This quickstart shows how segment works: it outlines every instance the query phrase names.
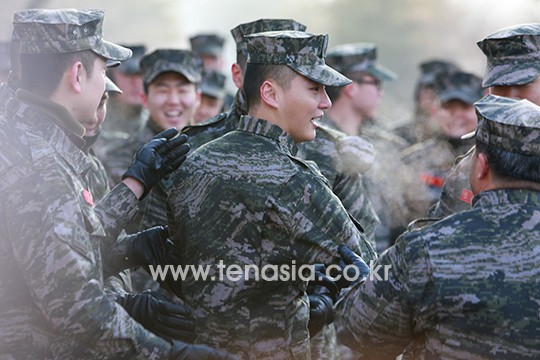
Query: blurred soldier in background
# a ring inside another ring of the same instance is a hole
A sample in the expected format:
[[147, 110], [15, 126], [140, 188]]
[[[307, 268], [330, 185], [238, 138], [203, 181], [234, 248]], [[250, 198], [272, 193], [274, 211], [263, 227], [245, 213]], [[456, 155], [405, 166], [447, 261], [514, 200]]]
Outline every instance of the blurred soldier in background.
[[396, 128], [395, 131], [397, 135], [403, 138], [411, 145], [428, 140], [439, 135], [440, 133], [439, 125], [432, 115], [433, 108], [436, 107], [436, 103], [437, 99], [435, 89], [435, 81], [437, 74], [442, 73], [451, 72], [459, 70], [457, 66], [448, 61], [442, 60], [430, 60], [420, 63], [420, 74], [415, 88], [414, 95], [415, 111], [413, 121]]
[[[1, 146], [0, 213], [2, 270], [0, 301], [3, 314], [1, 318], [0, 358], [120, 358], [193, 359], [214, 354], [214, 359], [226, 356], [208, 348], [167, 341], [147, 331], [131, 318], [104, 290], [103, 277], [128, 267], [152, 264], [154, 259], [149, 252], [154, 245], [128, 241], [121, 244], [115, 244], [119, 231], [136, 210], [137, 199], [145, 196], [155, 183], [180, 165], [188, 149], [182, 136], [174, 138], [178, 131], [166, 131], [139, 150], [120, 184], [95, 205], [85, 175], [93, 165], [83, 150], [85, 129], [82, 124], [96, 117], [96, 111], [105, 88], [105, 72], [107, 65], [125, 60], [131, 56], [130, 50], [103, 40], [101, 32], [104, 12], [97, 10], [79, 11], [70, 9], [54, 10], [31, 9], [15, 12], [13, 38], [16, 63], [14, 78], [20, 86], [15, 95], [1, 100], [7, 102], [0, 120]], [[123, 245], [126, 251], [118, 253]], [[158, 167], [156, 157], [161, 159]]]
[[338, 305], [337, 328], [341, 341], [361, 352], [366, 359], [393, 359], [404, 351], [403, 359], [492, 359], [496, 358], [531, 359], [540, 357], [540, 344], [537, 340], [537, 330], [540, 326], [540, 289], [537, 285], [540, 280], [538, 241], [540, 234], [539, 218], [540, 204], [540, 107], [526, 100], [518, 100], [488, 95], [475, 104], [479, 123], [476, 133], [476, 149], [473, 154], [470, 171], [471, 188], [475, 196], [472, 209], [451, 216], [418, 230], [407, 232], [398, 239], [395, 245], [382, 255], [376, 264], [389, 269], [387, 278], [370, 278], [363, 284], [352, 289]]
[[199, 86], [202, 74], [202, 61], [189, 50], [169, 49], [158, 49], [153, 52], [144, 56], [140, 63], [144, 84], [144, 90], [143, 103], [149, 114], [146, 125], [130, 138], [108, 149], [105, 164], [114, 185], [121, 180], [121, 176], [129, 164], [134, 153], [139, 147], [159, 132], [171, 127], [180, 130], [191, 122], [200, 101], [200, 95]]
[[446, 177], [456, 157], [465, 154], [473, 144], [472, 139], [462, 140], [461, 136], [475, 130], [477, 121], [473, 104], [483, 96], [482, 80], [479, 76], [459, 71], [449, 73], [443, 72], [438, 74], [435, 83], [438, 105], [434, 112], [434, 118], [438, 121], [441, 134], [436, 137], [414, 145], [404, 151], [402, 155], [404, 166], [402, 178], [406, 185], [405, 196], [408, 212], [402, 223], [402, 230], [405, 230], [409, 222], [425, 216], [429, 208], [437, 202]]
[[195, 113], [192, 123], [190, 125], [196, 124], [213, 117], [221, 113], [224, 103], [226, 93], [225, 90], [225, 86], [226, 76], [218, 71], [206, 70], [203, 72], [201, 86], [201, 102]]
[[[295, 31], [280, 31], [255, 34], [245, 37], [249, 57], [243, 85], [250, 113], [238, 120], [237, 129], [197, 149], [187, 160], [185, 170], [175, 174], [168, 198], [171, 238], [183, 251], [177, 254], [179, 265], [217, 263], [220, 258], [228, 264], [254, 265], [262, 269], [267, 264], [288, 264], [291, 260], [299, 264], [334, 264], [341, 259], [337, 248], [344, 243], [362, 254], [367, 261], [375, 257], [374, 251], [352, 220], [315, 166], [294, 156], [295, 144], [315, 139], [316, 122], [331, 104], [325, 92], [325, 85], [342, 86], [351, 81], [324, 64], [324, 56], [328, 40], [327, 35], [316, 35]], [[257, 281], [252, 272], [245, 272], [249, 279], [234, 280], [226, 277], [212, 282], [197, 281], [191, 274], [178, 285], [178, 291], [193, 308], [199, 327], [197, 342], [211, 342], [239, 355], [244, 359], [274, 358], [279, 359], [310, 358], [309, 319], [308, 298], [305, 292], [307, 283], [299, 278], [274, 281]], [[210, 276], [215, 275], [216, 269], [210, 269]]]
[[[489, 89], [491, 94], [515, 98], [527, 99], [540, 106], [540, 81], [538, 77], [540, 73], [540, 23], [515, 25], [499, 30], [480, 41], [477, 44], [486, 56], [487, 60], [486, 72], [483, 81], [483, 86]], [[431, 217], [440, 218], [470, 208], [472, 195], [467, 174], [471, 163], [472, 149], [468, 155], [457, 159], [446, 180], [438, 203], [430, 213]]]
[[[142, 98], [144, 91], [141, 71], [139, 63], [146, 50], [145, 45], [131, 45], [126, 47], [132, 50], [133, 54], [132, 58], [121, 64], [117, 67], [108, 70], [108, 75], [111, 79], [122, 91], [122, 93], [113, 93], [108, 101], [107, 121], [102, 124], [100, 135], [96, 142], [94, 149], [99, 159], [106, 163], [106, 157], [109, 149], [117, 147], [128, 139], [132, 138], [140, 129], [144, 127], [148, 117], [148, 113], [142, 103]], [[111, 187], [117, 183], [110, 182]]]
[[400, 218], [402, 206], [401, 191], [396, 177], [389, 175], [394, 173], [397, 167], [396, 162], [399, 158], [399, 151], [405, 147], [406, 142], [377, 125], [375, 119], [382, 97], [382, 83], [397, 78], [394, 73], [377, 63], [376, 45], [369, 43], [358, 43], [354, 44], [346, 44], [335, 47], [327, 55], [329, 64], [339, 71], [346, 73], [353, 83], [342, 88], [328, 88], [328, 93], [334, 104], [327, 112], [330, 127], [335, 127], [349, 135], [360, 135], [373, 145], [375, 156], [371, 168], [365, 175], [365, 186], [376, 213], [382, 223], [375, 230], [375, 240], [378, 250], [383, 250], [391, 244], [391, 231], [394, 219]]

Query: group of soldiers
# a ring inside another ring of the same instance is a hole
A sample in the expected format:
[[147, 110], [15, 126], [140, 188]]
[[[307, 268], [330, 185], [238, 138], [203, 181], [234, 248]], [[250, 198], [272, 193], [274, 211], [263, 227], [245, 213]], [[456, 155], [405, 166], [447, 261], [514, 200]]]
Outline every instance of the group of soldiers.
[[[205, 33], [190, 38], [191, 49], [159, 48], [149, 52], [143, 45], [123, 46], [104, 41], [102, 10], [31, 9], [14, 13], [9, 75], [0, 86], [0, 309], [0, 359], [393, 359], [511, 359], [540, 357], [540, 344], [536, 339], [540, 323], [540, 244], [540, 24], [524, 24], [502, 29], [477, 42], [487, 59], [485, 77], [467, 73], [451, 62], [437, 59], [424, 62], [415, 92], [416, 112], [411, 123], [391, 129], [376, 121], [384, 82], [397, 79], [397, 75], [377, 62], [377, 44], [354, 42], [327, 49], [329, 36], [306, 32], [306, 26], [292, 19], [262, 19], [240, 24], [230, 31], [236, 44], [236, 60], [230, 71], [237, 94], [227, 94], [223, 69], [223, 37]], [[237, 277], [218, 277], [217, 264], [256, 268], [308, 266], [317, 275], [310, 280], [295, 275], [273, 281], [243, 269]], [[192, 272], [180, 280], [170, 275], [152, 279], [152, 269], [165, 265], [210, 267], [206, 279]]]

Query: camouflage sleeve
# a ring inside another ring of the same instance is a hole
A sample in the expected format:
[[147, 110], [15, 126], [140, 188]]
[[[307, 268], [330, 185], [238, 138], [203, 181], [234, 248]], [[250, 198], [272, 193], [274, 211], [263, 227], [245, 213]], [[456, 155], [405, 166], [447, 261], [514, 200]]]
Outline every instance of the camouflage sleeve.
[[98, 202], [94, 208], [96, 214], [104, 228], [105, 232], [110, 243], [105, 245], [111, 246], [113, 242], [117, 239], [121, 232], [134, 217], [138, 209], [138, 200], [134, 193], [123, 183], [121, 183], [116, 186], [102, 199]]
[[365, 283], [356, 284], [336, 305], [338, 313], [335, 323], [339, 338], [342, 343], [363, 354], [362, 359], [395, 359], [405, 348], [419, 330], [424, 324], [415, 317], [417, 308], [422, 307], [422, 312], [426, 313], [435, 308], [434, 291], [431, 280], [432, 274], [425, 243], [421, 238], [416, 238], [414, 232], [399, 238], [395, 245], [383, 253], [373, 268], [380, 266], [377, 276], [372, 274]]
[[78, 192], [70, 178], [48, 172], [42, 176], [37, 174], [18, 182], [16, 187], [7, 196], [5, 207], [10, 210], [6, 213], [9, 237], [14, 259], [32, 297], [33, 302], [49, 325], [61, 334], [96, 354], [95, 358], [141, 359], [152, 358], [165, 358], [170, 349], [169, 343], [151, 334], [135, 321], [119, 306], [108, 298], [102, 286], [99, 246], [96, 240], [104, 234], [92, 209]]
[[339, 262], [338, 245], [345, 244], [356, 251], [367, 261], [375, 258], [375, 252], [365, 237], [351, 220], [347, 212], [339, 200], [323, 182], [311, 177], [307, 182], [303, 175], [297, 174], [283, 188], [278, 198], [272, 205], [277, 226], [285, 226], [290, 233], [291, 239], [294, 243], [291, 250], [299, 261], [310, 264], [317, 263], [329, 264]]
[[376, 249], [375, 238], [375, 228], [380, 222], [380, 221], [367, 194], [361, 175], [340, 174], [336, 179], [333, 190], [349, 213], [361, 224], [364, 229], [365, 234], [372, 246]]

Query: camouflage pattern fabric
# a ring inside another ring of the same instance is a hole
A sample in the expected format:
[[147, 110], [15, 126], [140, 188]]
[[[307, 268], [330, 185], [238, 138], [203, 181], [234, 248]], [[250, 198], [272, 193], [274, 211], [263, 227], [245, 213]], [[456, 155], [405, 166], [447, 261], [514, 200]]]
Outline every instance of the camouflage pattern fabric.
[[[341, 145], [349, 139], [345, 134], [320, 124], [316, 131], [316, 138], [312, 141], [305, 142], [298, 144], [298, 156], [304, 159], [315, 161], [321, 172], [328, 181], [330, 188], [340, 200], [349, 213], [362, 225], [365, 234], [374, 249], [377, 249], [374, 237], [374, 229], [380, 222], [367, 195], [367, 192], [363, 183], [363, 173], [368, 167], [359, 166], [363, 161], [362, 156], [355, 156], [348, 158], [350, 150]], [[334, 326], [331, 324], [324, 327], [311, 341], [311, 358], [316, 359], [339, 359], [339, 351]], [[323, 121], [328, 124], [334, 121], [327, 117]], [[366, 151], [372, 162], [373, 154]], [[358, 140], [368, 142], [356, 136]]]
[[211, 97], [219, 99], [223, 99], [226, 93], [225, 86], [226, 77], [223, 73], [216, 71], [204, 71], [202, 75], [201, 90], [201, 94]]
[[[100, 247], [108, 248], [116, 239], [120, 230], [136, 211], [136, 198], [129, 188], [122, 184], [115, 188], [95, 207], [83, 175], [92, 167], [91, 161], [76, 144], [82, 133], [77, 130], [81, 127], [58, 105], [19, 90], [17, 94], [24, 102], [11, 97], [6, 103], [7, 121], [1, 120], [0, 136], [1, 142], [0, 219], [1, 239], [0, 304], [3, 314], [0, 318], [0, 358], [42, 358], [123, 358], [128, 359], [167, 358], [170, 347], [168, 342], [153, 335], [129, 317], [123, 309], [108, 298], [103, 288], [103, 268]], [[5, 141], [1, 134], [7, 132], [11, 141]], [[70, 346], [64, 346], [69, 339]]]
[[287, 30], [302, 31], [306, 31], [306, 26], [291, 19], [260, 19], [255, 21], [241, 24], [232, 29], [231, 30], [231, 34], [236, 44], [236, 52], [243, 54], [247, 59], [248, 55], [246, 42], [244, 37], [249, 34], [260, 33], [270, 31]]
[[340, 340], [349, 346], [363, 353], [366, 359], [393, 359], [405, 349], [403, 359], [529, 359], [540, 357], [540, 344], [537, 340], [540, 305], [540, 277], [538, 243], [540, 236], [540, 192], [519, 189], [485, 191], [475, 197], [472, 210], [455, 214], [421, 230], [408, 232], [398, 239], [395, 245], [381, 256], [376, 264], [390, 266], [388, 280], [368, 279], [366, 283], [353, 289], [336, 307], [341, 315], [337, 317], [336, 326]]
[[14, 37], [20, 40], [20, 54], [44, 54], [65, 53], [84, 50], [91, 50], [97, 54], [109, 60], [122, 61], [129, 59], [132, 54], [131, 50], [104, 40], [102, 36], [102, 29], [104, 12], [100, 10], [49, 9], [29, 9], [16, 12], [13, 19]]
[[166, 72], [175, 72], [182, 75], [191, 83], [199, 84], [202, 77], [202, 60], [191, 52], [187, 50], [171, 49], [158, 49], [142, 57], [140, 64], [144, 82], [147, 86], [159, 75]]
[[540, 24], [535, 23], [510, 26], [500, 30], [490, 35], [477, 43], [479, 47], [486, 56], [487, 60], [486, 72], [483, 81], [483, 87], [527, 84], [535, 80], [540, 73], [540, 55], [538, 51], [540, 44]]
[[404, 151], [402, 155], [402, 160], [404, 166], [401, 177], [404, 184], [404, 197], [408, 211], [402, 219], [401, 227], [405, 229], [408, 223], [418, 218], [425, 217], [429, 210], [439, 199], [448, 173], [457, 157], [466, 153], [474, 144], [474, 140], [450, 140], [442, 136], [426, 141], [426, 142], [414, 145]]
[[372, 143], [375, 151], [375, 157], [372, 167], [365, 175], [365, 184], [368, 195], [381, 222], [375, 229], [375, 240], [378, 247], [378, 251], [382, 251], [392, 244], [395, 238], [400, 234], [395, 234], [406, 212], [406, 208], [403, 196], [403, 185], [400, 178], [390, 174], [400, 173], [395, 169], [401, 169], [400, 155], [407, 145], [406, 141], [378, 125], [375, 120], [365, 120], [360, 128], [360, 135]]
[[428, 213], [429, 217], [442, 218], [455, 213], [470, 209], [473, 196], [470, 186], [469, 179], [469, 174], [474, 146], [466, 154], [457, 158], [454, 164], [447, 174], [446, 179], [442, 188], [440, 198], [436, 204]]
[[392, 71], [381, 65], [376, 62], [377, 56], [377, 48], [375, 44], [371, 43], [354, 43], [352, 44], [345, 44], [339, 45], [330, 49], [326, 57], [327, 63], [339, 72], [348, 74], [354, 72], [361, 72], [366, 73], [382, 81], [396, 80], [399, 77]]
[[217, 34], [198, 34], [198, 35], [190, 37], [189, 40], [192, 52], [196, 55], [200, 57], [204, 55], [211, 55], [216, 57], [220, 57], [223, 51], [223, 47], [225, 39]]
[[[375, 249], [374, 229], [380, 222], [367, 195], [363, 182], [363, 174], [372, 164], [374, 155], [372, 148], [365, 151], [371, 163], [367, 166], [363, 166], [362, 154], [348, 158], [350, 150], [340, 145], [348, 140], [346, 134], [321, 124], [316, 131], [316, 138], [312, 141], [305, 142], [298, 144], [298, 156], [304, 159], [315, 161], [321, 172], [328, 181], [332, 190], [338, 197], [351, 215], [357, 219], [364, 229], [365, 234]], [[323, 120], [324, 124], [330, 124], [334, 122], [326, 115]], [[359, 137], [355, 137], [360, 141], [364, 141], [369, 145], [368, 141]]]
[[[221, 260], [224, 264], [253, 265], [262, 268], [267, 265], [292, 264], [336, 263], [339, 259], [337, 249], [340, 244], [346, 244], [360, 253], [366, 261], [375, 258], [375, 253], [365, 237], [357, 228], [314, 164], [305, 162], [294, 156], [294, 140], [277, 126], [257, 118], [242, 116], [237, 129], [201, 147], [191, 154], [174, 176], [173, 185], [169, 190], [168, 207], [171, 238], [178, 248], [178, 265], [215, 265]], [[249, 276], [248, 280], [219, 279], [215, 266], [208, 272], [216, 281], [195, 279], [192, 272], [178, 286], [177, 292], [181, 294], [197, 320], [198, 343], [206, 343], [239, 355], [243, 359], [310, 359], [309, 335], [307, 329], [309, 317], [309, 303], [305, 292], [307, 283], [297, 278], [280, 281], [256, 281], [252, 270], [242, 274]]]
[[296, 31], [270, 31], [268, 32], [246, 35], [245, 38], [248, 54], [248, 63], [263, 64], [286, 65], [293, 70], [311, 80], [326, 86], [345, 86], [352, 81], [326, 64], [324, 59], [328, 43], [328, 35], [316, 35], [304, 32]]
[[453, 100], [458, 100], [471, 105], [484, 96], [484, 90], [482, 87], [482, 79], [474, 74], [458, 71], [454, 72], [445, 72], [439, 73], [436, 77], [434, 86], [438, 99], [443, 103]]

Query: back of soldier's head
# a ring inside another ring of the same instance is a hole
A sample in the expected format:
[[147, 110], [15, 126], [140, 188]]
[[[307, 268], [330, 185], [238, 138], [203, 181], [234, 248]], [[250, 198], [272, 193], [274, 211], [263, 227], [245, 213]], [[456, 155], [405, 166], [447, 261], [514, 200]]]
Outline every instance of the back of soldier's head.
[[477, 147], [477, 151], [485, 153], [493, 171], [497, 176], [509, 180], [519, 180], [540, 183], [540, 107], [525, 99], [513, 99], [489, 94], [475, 104], [478, 120], [478, 124], [475, 134]]
[[486, 56], [487, 60], [486, 70], [483, 82], [483, 87], [501, 86], [524, 85], [534, 81], [540, 74], [540, 23], [533, 23], [531, 24], [521, 24], [501, 29], [481, 40], [477, 44]]

